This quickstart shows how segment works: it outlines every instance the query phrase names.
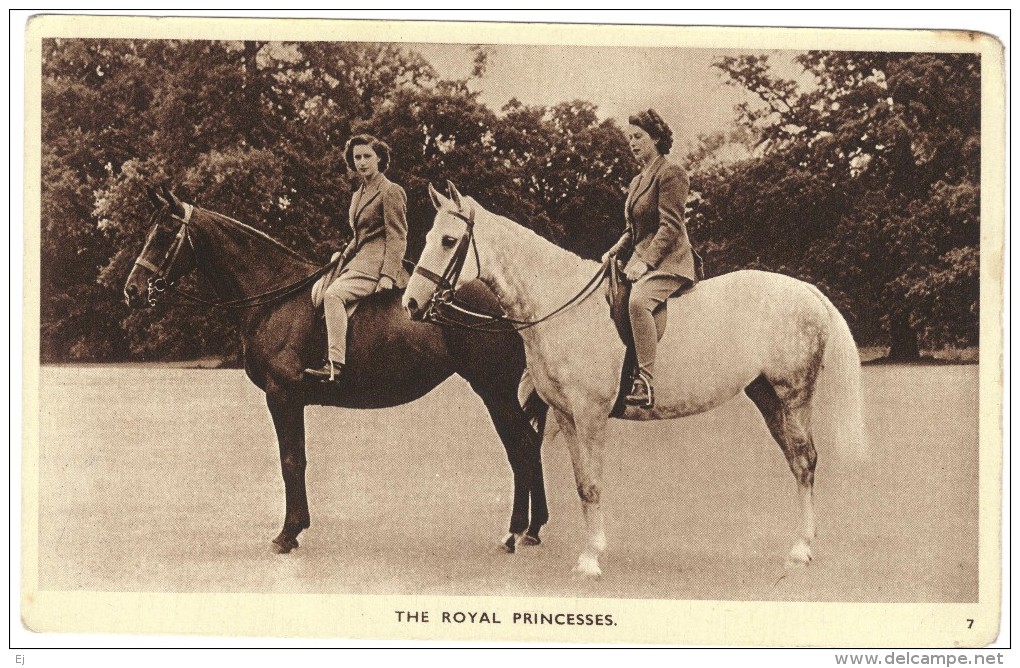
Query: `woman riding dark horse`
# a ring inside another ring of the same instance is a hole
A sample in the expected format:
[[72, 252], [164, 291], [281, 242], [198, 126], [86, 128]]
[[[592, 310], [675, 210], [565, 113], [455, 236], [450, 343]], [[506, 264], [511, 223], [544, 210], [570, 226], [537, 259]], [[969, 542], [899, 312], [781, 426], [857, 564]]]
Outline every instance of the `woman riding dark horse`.
[[[536, 396], [528, 400], [528, 413], [518, 404], [517, 389], [525, 364], [522, 341], [512, 331], [495, 335], [446, 329], [409, 320], [401, 307], [399, 290], [377, 292], [362, 299], [349, 328], [349, 343], [342, 384], [302, 382], [302, 370], [316, 363], [325, 347], [325, 328], [311, 298], [311, 283], [324, 272], [260, 231], [219, 214], [183, 203], [164, 187], [162, 195], [149, 191], [157, 207], [144, 247], [125, 285], [125, 296], [129, 307], [151, 305], [183, 275], [195, 268], [212, 286], [219, 300], [192, 299], [238, 310], [246, 374], [265, 394], [278, 439], [286, 499], [284, 527], [272, 543], [278, 552], [286, 553], [298, 546], [297, 535], [311, 525], [304, 478], [306, 469], [304, 407], [312, 404], [359, 408], [383, 408], [419, 399], [455, 372], [465, 378], [484, 403], [505, 448], [513, 472], [514, 500], [509, 533], [503, 542], [510, 552], [519, 544], [538, 544], [538, 531], [548, 520], [540, 454], [541, 436], [546, 407]], [[480, 305], [496, 309], [496, 301], [484, 287], [475, 284], [471, 292]], [[532, 417], [540, 424], [537, 433], [531, 423]]]
[[349, 310], [353, 310], [359, 300], [373, 293], [406, 286], [407, 274], [402, 264], [407, 245], [406, 196], [402, 187], [388, 180], [385, 174], [391, 163], [391, 150], [387, 144], [369, 135], [356, 135], [348, 141], [344, 153], [347, 168], [358, 175], [361, 185], [352, 198], [349, 214], [349, 223], [354, 236], [342, 255], [343, 261], [337, 275], [326, 288], [323, 299], [327, 327], [328, 357], [324, 366], [305, 370], [306, 378], [341, 383], [342, 370], [346, 362], [346, 339]]

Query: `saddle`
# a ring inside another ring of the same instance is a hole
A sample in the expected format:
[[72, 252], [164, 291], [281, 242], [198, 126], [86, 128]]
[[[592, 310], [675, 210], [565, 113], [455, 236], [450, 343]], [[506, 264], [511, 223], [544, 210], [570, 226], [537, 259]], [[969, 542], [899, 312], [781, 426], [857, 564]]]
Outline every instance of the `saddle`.
[[339, 261], [342, 255], [342, 251], [337, 251], [331, 257], [330, 262], [336, 262], [336, 266], [317, 280], [312, 287], [311, 296], [314, 307], [319, 310], [322, 307], [325, 291], [339, 275], [346, 264], [346, 261]]
[[[621, 340], [626, 347], [625, 359], [621, 371], [620, 384], [617, 397], [609, 417], [620, 417], [626, 409], [626, 397], [633, 385], [634, 379], [638, 371], [636, 351], [629, 313], [629, 302], [632, 284], [624, 272], [624, 263], [617, 258], [609, 263], [607, 271], [607, 287], [606, 298], [609, 305], [610, 314]], [[657, 339], [661, 341], [667, 325], [667, 302], [663, 302], [653, 313], [657, 334]], [[686, 285], [671, 295], [673, 299], [692, 288]], [[698, 278], [704, 276], [698, 266]]]

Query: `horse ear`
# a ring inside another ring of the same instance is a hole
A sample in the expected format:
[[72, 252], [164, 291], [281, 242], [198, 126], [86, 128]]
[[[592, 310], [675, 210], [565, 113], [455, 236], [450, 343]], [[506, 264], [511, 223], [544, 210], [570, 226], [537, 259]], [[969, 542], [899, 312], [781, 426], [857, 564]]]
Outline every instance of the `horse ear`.
[[438, 210], [442, 207], [443, 203], [443, 197], [429, 182], [428, 189], [429, 195], [434, 207]]
[[182, 217], [186, 214], [182, 203], [171, 191], [164, 183], [162, 186], [162, 196], [170, 207], [172, 214], [178, 217]]
[[161, 198], [159, 194], [155, 188], [151, 186], [147, 186], [146, 189], [147, 194], [153, 206], [157, 211], [167, 206], [167, 202]]
[[453, 201], [459, 209], [462, 208], [462, 199], [460, 194], [453, 182], [448, 180], [447, 184], [449, 196]]

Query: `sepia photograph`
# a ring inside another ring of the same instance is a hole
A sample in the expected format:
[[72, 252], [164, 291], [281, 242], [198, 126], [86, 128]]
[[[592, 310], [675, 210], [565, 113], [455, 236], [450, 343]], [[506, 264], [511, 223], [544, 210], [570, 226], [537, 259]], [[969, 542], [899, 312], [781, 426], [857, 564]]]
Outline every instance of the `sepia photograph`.
[[29, 20], [25, 40], [25, 279], [22, 478], [20, 619], [30, 633], [158, 634], [530, 643], [791, 647], [983, 647], [1001, 633], [1005, 80], [1003, 43], [979, 32], [282, 19], [38, 16]]

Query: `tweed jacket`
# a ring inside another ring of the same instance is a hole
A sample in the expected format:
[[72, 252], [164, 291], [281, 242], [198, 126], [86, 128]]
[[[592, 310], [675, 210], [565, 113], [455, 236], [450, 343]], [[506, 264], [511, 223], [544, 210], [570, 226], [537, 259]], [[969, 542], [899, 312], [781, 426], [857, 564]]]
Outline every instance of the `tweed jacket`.
[[408, 275], [402, 263], [407, 247], [406, 194], [402, 187], [389, 180], [381, 173], [376, 182], [367, 188], [363, 186], [353, 195], [349, 212], [349, 222], [354, 234], [349, 252], [354, 254], [341, 273], [356, 272], [380, 279], [384, 276], [390, 277], [398, 289], [406, 287]]
[[686, 230], [684, 211], [689, 189], [689, 179], [684, 169], [660, 156], [647, 171], [635, 177], [631, 182], [625, 208], [626, 230], [613, 249], [614, 253], [634, 249], [628, 266], [638, 260], [644, 261], [653, 271], [676, 276], [682, 276], [696, 282], [699, 277], [695, 265], [695, 255]]

